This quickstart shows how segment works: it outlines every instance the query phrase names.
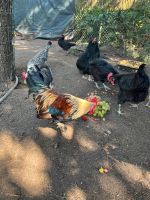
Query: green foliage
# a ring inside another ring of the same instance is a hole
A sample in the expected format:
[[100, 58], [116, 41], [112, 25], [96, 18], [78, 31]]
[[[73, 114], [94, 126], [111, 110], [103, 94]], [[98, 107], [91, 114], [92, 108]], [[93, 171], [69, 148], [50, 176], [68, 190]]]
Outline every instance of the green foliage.
[[142, 4], [140, 1], [128, 10], [108, 10], [104, 9], [99, 6], [96, 6], [92, 8], [86, 8], [82, 10], [80, 9], [77, 14], [75, 18], [76, 38], [77, 40], [80, 39], [83, 41], [87, 41], [92, 34], [98, 38], [101, 45], [112, 45], [116, 47], [123, 47], [125, 51], [129, 53], [132, 57], [140, 57], [144, 58], [150, 50], [150, 36], [149, 32], [150, 28], [150, 14], [149, 3], [146, 1], [142, 1]]

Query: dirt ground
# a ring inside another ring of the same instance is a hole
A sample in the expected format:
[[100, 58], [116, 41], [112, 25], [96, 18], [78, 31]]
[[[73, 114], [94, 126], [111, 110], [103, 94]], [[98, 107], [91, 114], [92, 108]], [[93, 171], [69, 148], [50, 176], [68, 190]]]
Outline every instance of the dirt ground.
[[[69, 125], [66, 133], [62, 139], [59, 149], [54, 148], [57, 136], [57, 131], [52, 128], [48, 121], [36, 119], [34, 104], [31, 98], [26, 100], [27, 92], [27, 87], [19, 86], [0, 106], [0, 200], [103, 200], [150, 200], [150, 126], [149, 122], [150, 116], [150, 109], [144, 106], [145, 102], [141, 103], [138, 109], [129, 107], [129, 103], [123, 106], [125, 116], [118, 116], [116, 111], [117, 107], [117, 87], [111, 87], [113, 91], [104, 92], [103, 89], [97, 91], [101, 98], [108, 101], [111, 105], [111, 110], [106, 116], [106, 120], [93, 121], [91, 118], [87, 121], [77, 120]], [[52, 48], [49, 51], [49, 55], [48, 62], [51, 66], [54, 78], [54, 86], [57, 91], [68, 93], [84, 98], [96, 89], [94, 83], [83, 80], [75, 65], [77, 57], [70, 55], [66, 56], [64, 52], [59, 48], [55, 41]], [[44, 40], [39, 40], [29, 41], [16, 39], [16, 65], [18, 74], [26, 68], [26, 62], [48, 42]], [[107, 56], [112, 58], [112, 61], [116, 61], [120, 56], [108, 52]], [[101, 174], [98, 170], [102, 166], [108, 168], [108, 173]]]

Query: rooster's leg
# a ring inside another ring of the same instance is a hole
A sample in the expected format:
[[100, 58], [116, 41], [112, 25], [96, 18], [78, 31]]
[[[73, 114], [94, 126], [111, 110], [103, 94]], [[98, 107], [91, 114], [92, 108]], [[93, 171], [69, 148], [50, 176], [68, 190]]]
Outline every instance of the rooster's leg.
[[57, 138], [57, 140], [55, 144], [54, 145], [54, 146], [55, 149], [59, 148], [61, 140], [61, 130], [59, 128], [57, 132], [58, 133]]
[[117, 111], [119, 115], [123, 115], [124, 113], [121, 112], [121, 104], [119, 104], [118, 107], [118, 111]]
[[57, 124], [57, 128], [59, 128], [61, 132], [65, 132], [67, 128], [68, 127], [64, 126], [66, 125], [60, 122], [57, 122], [56, 126]]
[[57, 141], [55, 145], [54, 144], [54, 148], [58, 148], [60, 145], [62, 134], [62, 133], [66, 131], [67, 127], [65, 126], [66, 125], [60, 122], [56, 122], [55, 120], [58, 131]]
[[112, 90], [110, 88], [103, 83], [103, 88], [104, 86], [105, 91], [110, 90]]

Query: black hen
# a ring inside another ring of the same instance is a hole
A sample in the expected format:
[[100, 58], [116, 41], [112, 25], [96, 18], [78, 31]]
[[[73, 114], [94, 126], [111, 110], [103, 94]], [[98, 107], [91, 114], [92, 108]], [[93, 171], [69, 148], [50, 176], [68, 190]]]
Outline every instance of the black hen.
[[76, 43], [72, 42], [68, 41], [70, 40], [65, 40], [65, 38], [63, 34], [59, 39], [58, 42], [58, 44], [63, 50], [68, 51], [71, 47], [76, 45]]
[[[90, 69], [90, 65], [89, 63], [97, 58], [101, 57], [100, 56], [100, 51], [98, 46], [98, 42], [97, 42], [96, 38], [91, 38], [87, 47], [84, 53], [82, 54], [81, 55], [77, 60], [76, 65], [79, 70], [80, 70], [81, 74], [83, 74], [83, 78], [85, 78], [85, 74], [86, 75], [91, 75]], [[89, 76], [89, 80], [91, 80], [90, 77], [91, 76]]]
[[115, 81], [113, 75], [120, 73], [109, 63], [106, 60], [99, 58], [95, 60], [90, 62], [90, 74], [93, 76], [95, 84], [98, 89], [100, 88], [98, 84], [98, 82], [102, 82], [105, 89], [107, 92], [107, 89], [111, 89], [104, 84], [107, 81], [113, 85], [115, 84]]
[[126, 103], [124, 102], [129, 102], [137, 104], [145, 100], [148, 95], [148, 91], [150, 84], [149, 78], [144, 69], [145, 68], [145, 64], [142, 64], [139, 68], [136, 73], [133, 73], [116, 75], [115, 78], [117, 80], [119, 87], [118, 102], [119, 106], [118, 113], [121, 114], [122, 114], [121, 109], [121, 104]]

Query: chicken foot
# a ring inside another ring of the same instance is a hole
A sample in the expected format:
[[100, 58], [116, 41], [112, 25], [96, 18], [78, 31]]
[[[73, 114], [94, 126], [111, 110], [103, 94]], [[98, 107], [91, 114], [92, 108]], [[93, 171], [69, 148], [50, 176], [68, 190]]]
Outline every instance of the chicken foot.
[[110, 88], [103, 83], [103, 87], [100, 87], [96, 81], [95, 84], [95, 85], [97, 89], [105, 88], [104, 89], [106, 90], [104, 91], [112, 90]]
[[56, 122], [56, 125], [58, 130], [57, 141], [54, 145], [54, 148], [59, 148], [61, 140], [62, 134], [62, 133], [66, 131], [67, 127], [65, 126], [66, 125], [60, 122]]
[[57, 122], [56, 126], [57, 124], [57, 128], [59, 128], [61, 132], [65, 132], [67, 128], [66, 125], [60, 122]]
[[105, 91], [112, 90], [110, 88], [103, 83], [103, 88], [104, 86]]
[[126, 114], [121, 111], [121, 103], [120, 105], [119, 103], [117, 113], [120, 115]]
[[138, 104], [132, 104], [131, 102], [130, 107], [135, 108], [139, 109], [138, 108]]

